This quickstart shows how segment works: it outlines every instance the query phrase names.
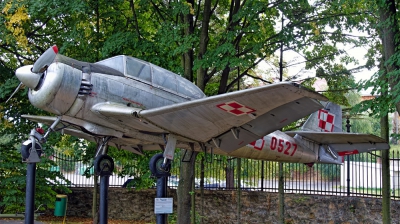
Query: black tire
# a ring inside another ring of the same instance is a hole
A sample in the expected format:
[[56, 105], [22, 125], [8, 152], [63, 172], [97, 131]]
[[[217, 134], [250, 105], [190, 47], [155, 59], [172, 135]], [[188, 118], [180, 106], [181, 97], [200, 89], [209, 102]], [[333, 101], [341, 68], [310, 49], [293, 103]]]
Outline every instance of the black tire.
[[161, 153], [159, 154], [157, 154], [152, 157], [149, 163], [149, 166], [150, 170], [154, 176], [159, 177], [165, 176], [169, 176], [170, 172], [169, 172], [171, 168], [171, 164], [168, 164], [168, 168], [164, 169], [161, 167], [163, 163], [164, 159], [163, 154]]
[[96, 174], [103, 175], [111, 175], [114, 169], [114, 163], [113, 158], [107, 155], [100, 155], [98, 156], [97, 156], [94, 162], [94, 166]]
[[[29, 139], [28, 141], [26, 141], [21, 145], [21, 149], [20, 152], [22, 156], [23, 159], [25, 160], [29, 158], [30, 152], [32, 147], [32, 143]], [[40, 157], [42, 153], [42, 148], [40, 144], [36, 142], [35, 146], [38, 156]]]

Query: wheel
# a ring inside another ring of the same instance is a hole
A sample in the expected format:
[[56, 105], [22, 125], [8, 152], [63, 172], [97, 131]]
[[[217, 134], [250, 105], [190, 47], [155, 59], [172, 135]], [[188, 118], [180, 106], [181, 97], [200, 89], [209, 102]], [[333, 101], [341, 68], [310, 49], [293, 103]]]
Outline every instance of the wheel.
[[[23, 159], [25, 160], [29, 158], [30, 152], [32, 148], [32, 141], [30, 140], [28, 140], [22, 143], [20, 152], [22, 156]], [[41, 145], [37, 142], [36, 141], [35, 148], [36, 150], [39, 157], [40, 157], [42, 153], [42, 149]]]
[[170, 175], [171, 164], [169, 163], [166, 168], [163, 168], [162, 166], [164, 159], [163, 154], [161, 153], [159, 154], [157, 154], [152, 157], [149, 163], [149, 167], [153, 175], [157, 177], [168, 176]]
[[114, 162], [112, 158], [110, 156], [106, 155], [101, 155], [97, 156], [94, 162], [94, 165], [96, 174], [98, 174], [102, 176], [105, 175], [111, 175], [114, 169]]

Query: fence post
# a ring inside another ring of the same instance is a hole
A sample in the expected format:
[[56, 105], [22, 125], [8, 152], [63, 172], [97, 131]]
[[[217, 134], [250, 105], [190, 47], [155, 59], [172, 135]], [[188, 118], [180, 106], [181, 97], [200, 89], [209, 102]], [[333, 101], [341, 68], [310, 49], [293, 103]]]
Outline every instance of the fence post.
[[241, 158], [237, 158], [237, 175], [238, 187], [237, 192], [238, 190], [237, 201], [237, 223], [240, 224], [241, 222], [241, 186]]
[[278, 162], [279, 168], [279, 172], [278, 189], [278, 200], [279, 206], [278, 204], [279, 210], [278, 208], [279, 216], [279, 223], [284, 223], [284, 181], [283, 166], [283, 162]]
[[[345, 156], [347, 157], [347, 196], [350, 196], [350, 155]], [[346, 113], [346, 124], [347, 132], [350, 133], [350, 127], [351, 127], [348, 113]]]
[[264, 161], [261, 161], [261, 191], [264, 191]]

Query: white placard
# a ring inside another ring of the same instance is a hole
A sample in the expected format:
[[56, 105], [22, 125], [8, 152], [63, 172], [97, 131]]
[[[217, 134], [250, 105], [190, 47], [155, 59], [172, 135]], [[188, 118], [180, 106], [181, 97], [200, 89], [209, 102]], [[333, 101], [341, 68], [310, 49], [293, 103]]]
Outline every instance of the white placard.
[[173, 213], [173, 198], [155, 198], [155, 203], [154, 210], [155, 214], [169, 214]]

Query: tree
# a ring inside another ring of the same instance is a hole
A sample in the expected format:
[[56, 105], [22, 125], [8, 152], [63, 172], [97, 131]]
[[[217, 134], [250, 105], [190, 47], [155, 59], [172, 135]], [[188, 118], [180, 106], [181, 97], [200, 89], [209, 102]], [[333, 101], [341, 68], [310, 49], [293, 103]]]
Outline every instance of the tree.
[[[131, 55], [163, 67], [181, 75], [190, 80], [196, 80], [197, 85], [209, 95], [220, 94], [243, 87], [241, 80], [253, 77], [257, 65], [264, 60], [273, 60], [275, 51], [283, 44], [285, 50], [293, 50], [302, 54], [307, 62], [307, 68], [319, 68], [319, 75], [329, 79], [328, 84], [346, 92], [350, 78], [346, 63], [354, 61], [338, 48], [339, 43], [361, 44], [367, 41], [344, 33], [345, 29], [359, 28], [366, 21], [365, 16], [358, 13], [360, 6], [364, 7], [363, 3], [349, 1], [344, 4], [333, 1], [314, 1], [311, 6], [307, 1], [257, 1], [253, 0], [241, 1], [235, 0], [214, 2], [209, 0], [201, 1], [154, 1], [150, 0], [128, 1], [115, 0], [109, 1], [96, 0], [59, 2], [49, 1], [22, 1], [1, 2], [2, 11], [0, 29], [5, 37], [0, 43], [0, 50], [3, 56], [0, 60], [3, 68], [12, 70], [21, 65], [31, 63], [52, 43], [59, 44], [61, 53], [79, 60], [93, 62], [119, 54]], [[18, 83], [9, 73], [3, 80], [5, 84], [0, 90], [4, 100]], [[20, 105], [32, 109], [24, 99], [21, 91], [13, 101], [13, 106]], [[179, 212], [178, 222], [187, 224], [187, 212]], [[190, 186], [181, 190], [182, 194], [189, 195]], [[182, 180], [188, 183], [192, 181], [192, 175], [188, 173], [189, 180]], [[284, 25], [280, 28], [281, 18], [284, 18]], [[341, 61], [333, 63], [342, 54]], [[299, 77], [289, 77], [288, 80], [295, 80]], [[18, 114], [12, 114], [15, 119], [19, 119]]]

